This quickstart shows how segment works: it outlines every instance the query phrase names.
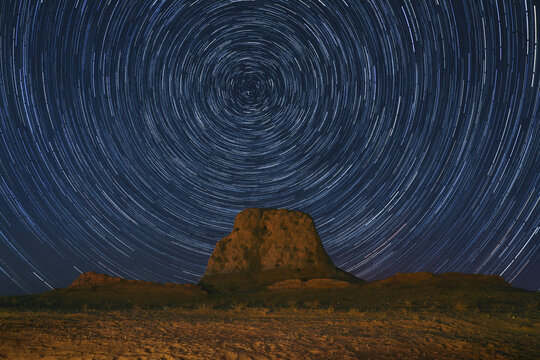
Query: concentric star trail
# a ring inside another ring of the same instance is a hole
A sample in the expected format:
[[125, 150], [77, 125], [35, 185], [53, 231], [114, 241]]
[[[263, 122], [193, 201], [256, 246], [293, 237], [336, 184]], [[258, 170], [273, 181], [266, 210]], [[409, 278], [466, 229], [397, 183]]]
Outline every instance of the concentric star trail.
[[165, 282], [197, 282], [217, 241], [231, 230], [236, 213], [247, 207], [290, 208], [312, 214], [324, 244], [337, 266], [369, 281], [401, 272], [425, 271], [497, 274], [519, 287], [540, 290], [540, 105], [539, 4], [533, 0], [505, 1], [231, 0], [164, 1], [8, 0], [0, 1], [0, 295], [31, 293], [65, 286], [81, 272], [91, 270], [129, 278]]

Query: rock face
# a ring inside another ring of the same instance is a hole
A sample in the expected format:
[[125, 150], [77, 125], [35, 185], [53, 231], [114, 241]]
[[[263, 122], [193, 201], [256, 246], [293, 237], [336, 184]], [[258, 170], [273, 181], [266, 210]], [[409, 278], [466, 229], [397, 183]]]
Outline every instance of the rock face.
[[301, 212], [282, 209], [247, 209], [237, 215], [232, 232], [227, 236], [218, 242], [209, 262], [205, 273], [200, 282], [204, 288], [217, 291], [253, 290], [289, 279], [300, 279], [304, 280], [320, 278], [337, 279], [351, 281], [359, 281], [356, 278], [336, 268], [325, 251], [318, 235], [312, 218], [308, 215]]

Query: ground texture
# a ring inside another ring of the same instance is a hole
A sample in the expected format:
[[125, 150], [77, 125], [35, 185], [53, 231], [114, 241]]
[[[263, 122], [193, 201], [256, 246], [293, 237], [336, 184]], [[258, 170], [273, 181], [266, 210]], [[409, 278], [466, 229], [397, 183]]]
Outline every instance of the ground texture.
[[489, 315], [485, 313], [457, 312], [453, 314], [408, 311], [392, 312], [360, 312], [356, 310], [337, 312], [332, 309], [290, 309], [271, 311], [267, 309], [240, 308], [228, 310], [199, 309], [198, 310], [170, 309], [158, 310], [94, 311], [76, 313], [13, 311], [0, 310], [0, 359], [278, 359], [425, 359], [540, 359], [540, 323], [537, 319], [523, 318], [510, 314]]

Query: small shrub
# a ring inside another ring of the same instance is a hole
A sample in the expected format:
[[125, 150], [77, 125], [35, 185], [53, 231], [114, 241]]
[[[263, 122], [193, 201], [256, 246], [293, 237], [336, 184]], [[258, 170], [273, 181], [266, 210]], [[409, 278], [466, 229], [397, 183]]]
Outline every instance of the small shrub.
[[236, 312], [240, 312], [244, 310], [246, 308], [246, 304], [242, 303], [235, 303], [237, 304], [233, 304], [233, 308]]
[[206, 303], [201, 303], [197, 305], [197, 310], [204, 312], [207, 312], [213, 310], [213, 305]]
[[462, 312], [467, 310], [467, 304], [461, 301], [456, 301], [456, 303], [454, 305], [454, 309], [457, 311]]

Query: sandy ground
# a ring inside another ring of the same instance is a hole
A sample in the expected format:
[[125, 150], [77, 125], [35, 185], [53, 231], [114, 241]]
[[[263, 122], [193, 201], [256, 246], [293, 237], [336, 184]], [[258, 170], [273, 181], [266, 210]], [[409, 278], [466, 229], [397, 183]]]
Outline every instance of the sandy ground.
[[354, 310], [344, 313], [327, 310], [282, 310], [275, 312], [264, 309], [212, 310], [208, 309], [192, 310], [167, 309], [163, 310], [135, 310], [116, 312], [57, 313], [0, 311], [0, 359], [276, 359], [509, 359], [513, 358], [540, 359], [540, 325], [538, 321], [520, 318], [510, 315], [464, 314], [453, 316], [439, 314], [407, 312], [399, 313], [362, 313]]

